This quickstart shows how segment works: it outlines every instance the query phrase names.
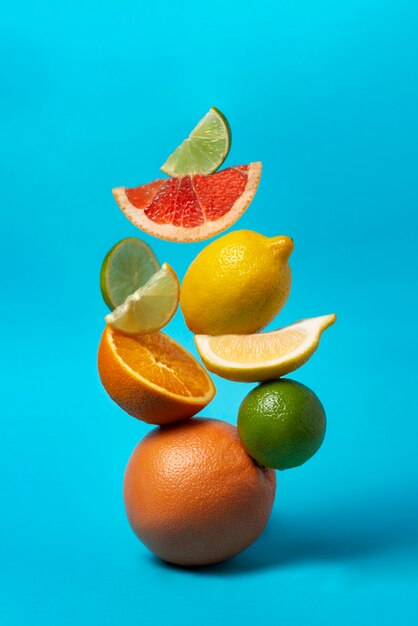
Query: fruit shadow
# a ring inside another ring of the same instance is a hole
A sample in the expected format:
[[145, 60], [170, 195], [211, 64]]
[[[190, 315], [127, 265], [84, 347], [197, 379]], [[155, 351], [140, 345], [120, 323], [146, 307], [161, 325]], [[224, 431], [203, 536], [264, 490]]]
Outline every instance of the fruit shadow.
[[215, 565], [196, 568], [181, 568], [158, 561], [161, 567], [180, 570], [198, 575], [221, 577], [249, 573], [253, 571], [283, 568], [300, 564], [320, 562], [366, 561], [380, 555], [402, 549], [418, 547], [418, 507], [415, 496], [411, 494], [402, 502], [394, 502], [391, 493], [381, 500], [372, 500], [355, 505], [336, 503], [331, 509], [308, 509], [304, 513], [293, 517], [280, 515], [280, 509], [275, 512], [262, 536], [248, 549], [233, 559]]

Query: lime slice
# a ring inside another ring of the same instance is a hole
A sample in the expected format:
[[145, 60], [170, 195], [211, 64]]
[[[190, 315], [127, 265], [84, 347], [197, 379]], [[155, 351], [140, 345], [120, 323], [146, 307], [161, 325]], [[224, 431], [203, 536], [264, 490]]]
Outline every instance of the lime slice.
[[231, 133], [229, 125], [224, 115], [213, 106], [201, 120], [189, 135], [168, 158], [160, 169], [169, 176], [180, 176], [192, 174], [208, 175], [216, 171], [224, 161], [229, 153], [231, 142]]
[[112, 312], [105, 317], [107, 324], [124, 333], [131, 335], [151, 333], [161, 329], [169, 322], [177, 310], [180, 293], [180, 285], [176, 273], [168, 264], [164, 263], [159, 271], [152, 276], [145, 285], [136, 290], [133, 294], [128, 296], [125, 301]]
[[123, 239], [113, 246], [106, 256], [103, 262], [100, 275], [100, 285], [103, 298], [110, 309], [114, 309], [125, 301], [127, 297], [141, 287], [160, 269], [160, 265], [155, 255], [148, 244], [139, 239], [131, 237]]

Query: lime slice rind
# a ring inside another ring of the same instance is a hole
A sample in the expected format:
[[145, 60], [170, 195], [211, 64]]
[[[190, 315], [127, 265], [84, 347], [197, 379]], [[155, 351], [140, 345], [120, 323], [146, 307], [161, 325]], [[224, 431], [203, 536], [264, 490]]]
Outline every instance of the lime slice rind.
[[160, 169], [169, 176], [178, 176], [199, 174], [206, 175], [214, 173], [224, 162], [229, 152], [231, 143], [231, 131], [225, 116], [213, 106], [209, 111], [200, 121], [190, 134], [176, 149], [168, 158]]
[[160, 268], [160, 263], [148, 244], [136, 237], [121, 239], [107, 254], [102, 265], [100, 279], [100, 284], [103, 297], [110, 309], [114, 309], [125, 301], [127, 297], [145, 284]]

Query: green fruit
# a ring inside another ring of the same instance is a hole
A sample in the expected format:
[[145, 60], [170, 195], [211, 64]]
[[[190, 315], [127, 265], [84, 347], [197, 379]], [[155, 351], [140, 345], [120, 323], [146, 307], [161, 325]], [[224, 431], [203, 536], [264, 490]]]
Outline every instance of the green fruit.
[[127, 297], [125, 301], [105, 317], [106, 322], [114, 328], [127, 335], [142, 335], [158, 331], [166, 325], [173, 317], [178, 307], [180, 292], [180, 284], [175, 271], [165, 262], [160, 270], [151, 277], [143, 286]]
[[325, 411], [317, 396], [305, 385], [289, 379], [282, 379], [261, 384], [248, 394], [240, 406], [238, 418], [238, 434], [246, 450], [261, 466], [282, 470], [302, 465], [320, 448], [325, 435], [326, 423]]
[[162, 171], [170, 176], [178, 176], [198, 174], [207, 175], [216, 171], [224, 161], [229, 153], [231, 142], [231, 133], [229, 125], [224, 115], [213, 106], [209, 111], [200, 121], [190, 134], [176, 149], [168, 158], [161, 168]]
[[112, 310], [122, 304], [127, 298], [141, 287], [160, 269], [160, 265], [155, 255], [148, 244], [138, 238], [130, 237], [120, 241], [112, 247], [105, 257], [101, 267], [100, 280], [100, 285], [103, 298], [108, 307]]

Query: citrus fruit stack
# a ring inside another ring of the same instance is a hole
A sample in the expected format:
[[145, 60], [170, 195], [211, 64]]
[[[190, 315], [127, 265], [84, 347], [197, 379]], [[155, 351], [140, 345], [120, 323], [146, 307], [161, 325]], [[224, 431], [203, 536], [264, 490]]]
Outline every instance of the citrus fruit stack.
[[[151, 248], [142, 240], [132, 237], [120, 241], [108, 252], [102, 264], [100, 283], [103, 299], [110, 309], [98, 350], [98, 367], [101, 380], [110, 397], [127, 413], [147, 423], [159, 425], [137, 445], [128, 463], [124, 481], [125, 507], [131, 527], [144, 544], [160, 558], [182, 566], [208, 565], [234, 556], [254, 542], [265, 527], [272, 509], [276, 486], [275, 469], [283, 470], [303, 464], [318, 450], [324, 438], [326, 423], [324, 408], [315, 394], [303, 384], [282, 377], [304, 364], [317, 349], [322, 332], [335, 322], [335, 314], [303, 320], [272, 332], [260, 332], [278, 315], [289, 297], [291, 285], [289, 261], [294, 241], [286, 236], [267, 237], [251, 230], [240, 230], [218, 238], [201, 251], [188, 268], [181, 287], [175, 271], [167, 262], [161, 265]], [[133, 188], [119, 187], [112, 191], [126, 217], [140, 229], [156, 237], [179, 242], [189, 242], [207, 239], [229, 227], [242, 215], [254, 197], [261, 176], [261, 163], [257, 162], [216, 171], [229, 154], [231, 130], [223, 113], [213, 107], [160, 168], [170, 177]], [[209, 371], [232, 381], [261, 383], [245, 397], [238, 412], [238, 428], [221, 420], [193, 417], [207, 405], [215, 395], [215, 387], [205, 368], [183, 347], [161, 331], [173, 317], [180, 304], [188, 328], [195, 334], [195, 343], [201, 359]]]

